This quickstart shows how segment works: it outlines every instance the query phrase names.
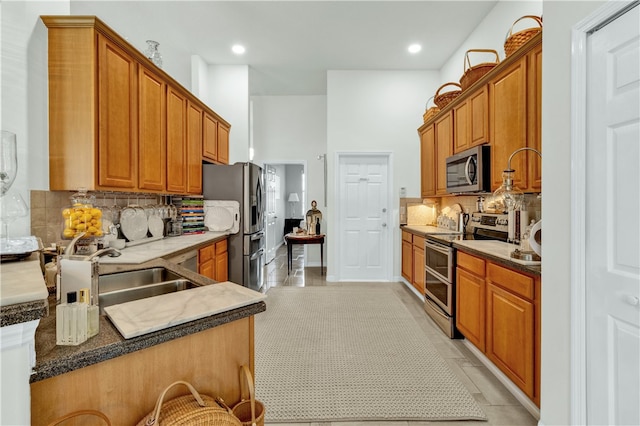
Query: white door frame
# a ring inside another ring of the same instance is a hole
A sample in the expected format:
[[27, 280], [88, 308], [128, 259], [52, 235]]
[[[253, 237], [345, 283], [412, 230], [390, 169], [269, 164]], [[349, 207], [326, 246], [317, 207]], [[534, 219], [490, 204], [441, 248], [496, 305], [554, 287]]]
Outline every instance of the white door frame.
[[587, 117], [586, 113], [587, 91], [587, 38], [590, 32], [606, 24], [632, 7], [638, 1], [609, 1], [572, 28], [571, 110], [571, 214], [572, 219], [571, 230], [571, 424], [587, 424], [587, 406], [586, 317], [586, 240], [585, 236], [586, 230], [586, 131]]
[[[385, 281], [392, 281], [393, 273], [393, 260], [395, 256], [394, 249], [392, 242], [392, 231], [390, 226], [392, 210], [393, 201], [392, 197], [393, 193], [393, 153], [390, 151], [364, 151], [352, 152], [336, 151], [334, 158], [335, 169], [334, 190], [334, 206], [336, 202], [341, 199], [340, 164], [341, 159], [347, 157], [353, 157], [372, 156], [386, 159], [388, 180], [386, 197], [387, 201], [389, 218], [387, 225], [387, 234], [384, 243], [390, 250], [386, 260], [387, 264], [385, 268], [387, 272], [387, 276], [382, 278]], [[342, 217], [340, 217], [340, 208], [334, 207], [336, 215], [336, 222], [337, 226], [334, 247], [339, 247], [341, 243], [342, 227]], [[339, 256], [335, 256], [334, 259], [336, 265], [334, 270], [339, 274], [341, 263]], [[337, 275], [337, 281], [341, 281], [341, 276]]]

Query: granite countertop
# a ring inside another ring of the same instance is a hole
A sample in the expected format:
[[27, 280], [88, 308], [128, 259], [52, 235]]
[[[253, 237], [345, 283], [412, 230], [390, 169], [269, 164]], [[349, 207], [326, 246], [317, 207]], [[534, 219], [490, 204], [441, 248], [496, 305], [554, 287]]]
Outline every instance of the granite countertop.
[[34, 253], [29, 257], [23, 260], [0, 263], [0, 318], [1, 326], [7, 326], [39, 319], [46, 315], [48, 307], [47, 301], [48, 293], [41, 267], [39, 253]]
[[[127, 339], [123, 337], [107, 316], [100, 316], [100, 329], [98, 334], [77, 346], [56, 346], [55, 305], [55, 296], [50, 296], [48, 300], [50, 307], [50, 315], [42, 319], [36, 331], [35, 346], [37, 358], [30, 381], [35, 382], [97, 363], [181, 337], [192, 334], [265, 311], [267, 306], [262, 299], [244, 306], [236, 307], [232, 304], [228, 310], [167, 328]], [[143, 264], [133, 265], [120, 265], [119, 269], [123, 271], [155, 267], [164, 267], [177, 273], [200, 285], [220, 285], [210, 279], [162, 259], [156, 259]], [[225, 292], [221, 285], [221, 294]]]

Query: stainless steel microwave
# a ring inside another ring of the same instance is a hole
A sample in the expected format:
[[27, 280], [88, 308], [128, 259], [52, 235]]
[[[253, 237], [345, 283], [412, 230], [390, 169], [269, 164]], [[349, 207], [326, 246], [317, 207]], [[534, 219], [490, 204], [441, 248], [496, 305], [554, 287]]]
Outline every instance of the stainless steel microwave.
[[491, 179], [490, 174], [490, 154], [488, 145], [480, 145], [456, 154], [446, 159], [446, 184], [447, 193], [483, 193], [490, 192]]

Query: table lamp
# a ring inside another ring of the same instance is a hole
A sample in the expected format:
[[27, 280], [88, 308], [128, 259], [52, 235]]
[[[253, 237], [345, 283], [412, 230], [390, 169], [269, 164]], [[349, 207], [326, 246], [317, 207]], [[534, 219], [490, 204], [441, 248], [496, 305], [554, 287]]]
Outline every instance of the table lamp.
[[297, 193], [294, 192], [289, 194], [288, 201], [291, 205], [291, 217], [294, 218], [295, 218], [295, 204], [300, 201], [299, 197]]

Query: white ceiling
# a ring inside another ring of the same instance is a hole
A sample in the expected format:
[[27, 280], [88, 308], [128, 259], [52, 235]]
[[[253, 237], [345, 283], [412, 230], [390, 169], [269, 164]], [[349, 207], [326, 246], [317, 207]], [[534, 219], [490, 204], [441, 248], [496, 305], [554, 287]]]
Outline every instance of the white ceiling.
[[[127, 28], [127, 34], [121, 34], [132, 40], [144, 40], [151, 38], [160, 42], [160, 48], [170, 48], [188, 55], [197, 54], [207, 63], [222, 65], [250, 65], [250, 95], [326, 95], [326, 70], [439, 70], [448, 59], [495, 5], [497, 1], [269, 1], [98, 1], [71, 0], [71, 13], [95, 15], [109, 25], [116, 21], [118, 29]], [[248, 49], [243, 56], [235, 56], [229, 48], [236, 43], [242, 43]], [[418, 55], [410, 55], [406, 50], [410, 43], [419, 43], [424, 47]]]

